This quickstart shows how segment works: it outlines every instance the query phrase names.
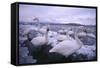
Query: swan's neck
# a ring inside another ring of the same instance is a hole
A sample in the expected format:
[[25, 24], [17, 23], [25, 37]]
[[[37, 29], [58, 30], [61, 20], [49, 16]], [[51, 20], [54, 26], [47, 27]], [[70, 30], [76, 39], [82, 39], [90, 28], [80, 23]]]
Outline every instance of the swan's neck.
[[40, 23], [38, 21], [37, 26], [39, 32], [40, 29]]
[[45, 36], [46, 45], [48, 42], [48, 32], [47, 30], [44, 36]]
[[75, 39], [79, 45], [78, 44], [79, 48], [80, 49], [83, 44], [79, 38], [78, 37], [78, 32], [75, 32], [75, 36], [74, 34]]
[[70, 39], [70, 37], [68, 33], [66, 33], [66, 38], [69, 39]]

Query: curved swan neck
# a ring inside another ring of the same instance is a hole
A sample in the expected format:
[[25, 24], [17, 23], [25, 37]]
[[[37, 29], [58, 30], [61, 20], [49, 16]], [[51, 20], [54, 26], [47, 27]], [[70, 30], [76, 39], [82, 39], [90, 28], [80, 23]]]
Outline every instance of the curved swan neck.
[[48, 32], [47, 30], [44, 36], [45, 36], [46, 45], [48, 42]]
[[48, 43], [48, 30], [45, 35], [46, 42]]
[[66, 34], [67, 39], [69, 39], [70, 36], [69, 35], [67, 31]]
[[38, 26], [37, 27], [39, 32], [40, 28], [40, 23], [38, 21]]
[[70, 37], [68, 33], [70, 30], [70, 29], [66, 32], [66, 36], [68, 40]]
[[79, 38], [78, 37], [78, 32], [76, 31], [74, 36], [75, 38], [75, 39], [79, 45], [81, 47], [83, 44]]

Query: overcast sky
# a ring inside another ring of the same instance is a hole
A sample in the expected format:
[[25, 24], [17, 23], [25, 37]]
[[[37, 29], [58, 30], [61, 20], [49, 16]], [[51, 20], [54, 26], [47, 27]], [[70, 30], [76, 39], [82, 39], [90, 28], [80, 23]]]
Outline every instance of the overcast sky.
[[41, 22], [46, 22], [61, 23], [78, 23], [88, 25], [95, 25], [96, 21], [95, 23], [96, 17], [96, 10], [92, 8], [82, 8], [68, 7], [64, 7], [50, 6], [46, 6], [32, 5], [26, 5], [20, 4], [19, 9], [19, 21], [26, 22], [33, 22], [33, 18], [36, 17], [38, 17]]

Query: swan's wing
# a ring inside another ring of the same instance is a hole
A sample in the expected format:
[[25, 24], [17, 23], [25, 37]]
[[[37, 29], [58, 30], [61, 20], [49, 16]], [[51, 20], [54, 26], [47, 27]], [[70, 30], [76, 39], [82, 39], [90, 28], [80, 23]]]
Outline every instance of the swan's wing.
[[67, 57], [68, 56], [75, 52], [77, 48], [74, 46], [77, 45], [75, 41], [64, 41], [60, 43], [51, 49], [50, 52], [56, 52], [63, 55]]
[[33, 38], [31, 41], [31, 43], [35, 46], [40, 46], [44, 44], [46, 42], [45, 37], [35, 37], [37, 38]]

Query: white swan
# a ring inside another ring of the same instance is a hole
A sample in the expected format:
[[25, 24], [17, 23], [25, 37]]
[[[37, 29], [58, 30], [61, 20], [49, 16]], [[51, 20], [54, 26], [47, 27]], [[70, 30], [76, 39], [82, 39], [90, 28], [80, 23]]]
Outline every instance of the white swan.
[[47, 32], [46, 28], [47, 30], [47, 26], [43, 26], [41, 29], [40, 27], [38, 31], [42, 34], [45, 34]]
[[[75, 39], [70, 38], [72, 39], [67, 39], [59, 43], [50, 50], [49, 52], [56, 52], [65, 56], [66, 57], [67, 57], [78, 50], [79, 49], [80, 49], [83, 44], [79, 39], [78, 36], [79, 31], [76, 31], [75, 34]], [[83, 29], [84, 28], [80, 28], [81, 32]]]
[[49, 31], [48, 27], [44, 28], [41, 29], [40, 27], [40, 23], [38, 18], [36, 17], [32, 20], [36, 20], [38, 23], [37, 28], [38, 26], [38, 32], [43, 33], [45, 35], [40, 35], [32, 39], [31, 42], [34, 46], [39, 46], [44, 45], [48, 43], [48, 31]]
[[[32, 39], [31, 42], [34, 46], [38, 46], [45, 45], [48, 43], [48, 31], [49, 31], [48, 27], [44, 30], [46, 31], [44, 35], [40, 36], [38, 36]], [[41, 30], [41, 32], [42, 32], [42, 31]]]
[[49, 29], [48, 36], [49, 37], [55, 37], [59, 34], [58, 33], [54, 31], [50, 31]]
[[74, 33], [72, 29], [74, 28], [71, 27], [64, 30], [64, 31], [68, 33], [69, 35], [73, 35]]
[[[50, 37], [48, 37], [48, 43], [53, 47], [57, 45], [58, 43], [63, 41], [67, 39], [71, 39], [73, 38], [69, 36], [69, 33], [70, 29], [65, 30], [67, 31], [63, 30], [65, 31], [61, 30], [59, 30], [58, 33], [53, 31], [53, 35], [51, 30], [50, 35]], [[66, 33], [66, 34], [65, 35], [65, 33]], [[49, 34], [48, 33], [48, 35], [49, 35]]]
[[58, 34], [57, 39], [58, 41], [62, 41], [66, 39], [67, 38], [66, 35]]
[[58, 33], [57, 37], [56, 37], [58, 41], [59, 42], [65, 40], [67, 38], [65, 34], [66, 32], [63, 30], [59, 30]]
[[57, 32], [53, 31], [49, 31], [48, 34], [48, 45], [51, 45], [53, 48], [57, 43], [57, 38], [56, 37], [58, 36]]
[[49, 44], [53, 47], [59, 43], [60, 42], [66, 39], [68, 37], [64, 34], [67, 33], [62, 30], [57, 31], [59, 32], [51, 31], [49, 31], [48, 36], [48, 44]]

